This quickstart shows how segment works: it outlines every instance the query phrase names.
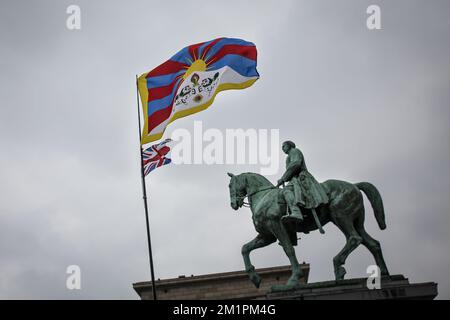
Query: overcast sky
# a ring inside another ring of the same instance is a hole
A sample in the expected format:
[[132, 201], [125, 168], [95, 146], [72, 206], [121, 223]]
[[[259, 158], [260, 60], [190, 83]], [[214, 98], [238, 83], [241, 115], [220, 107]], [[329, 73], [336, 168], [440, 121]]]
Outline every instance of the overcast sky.
[[[450, 298], [449, 264], [450, 226], [450, 152], [449, 148], [450, 118], [450, 3], [446, 1], [384, 1], [380, 0], [324, 1], [116, 1], [12, 1], [0, 0], [0, 281], [0, 298], [137, 299], [131, 283], [150, 279], [141, 186], [137, 130], [135, 75], [151, 70], [185, 46], [225, 36], [245, 39], [257, 44], [259, 80], [247, 90], [221, 92], [210, 109], [170, 124], [166, 136], [179, 127], [193, 131], [193, 120], [202, 120], [204, 128], [280, 129], [280, 140], [291, 139], [303, 150], [309, 170], [320, 181], [333, 178], [355, 182], [370, 181], [378, 187], [384, 199], [388, 229], [379, 231], [370, 206], [366, 206], [366, 230], [381, 242], [390, 274], [403, 274], [413, 282], [439, 282], [440, 298]], [[235, 211], [230, 208], [226, 172], [259, 171], [259, 165], [168, 165], [149, 174], [147, 181], [156, 278], [243, 270], [240, 246], [255, 236], [249, 209]], [[303, 236], [296, 250], [299, 260], [311, 263], [310, 282], [334, 279], [332, 260], [346, 241], [334, 225], [328, 223], [325, 236], [316, 232]], [[288, 260], [278, 244], [253, 252], [252, 259], [256, 268], [288, 264]], [[362, 277], [374, 258], [361, 246], [347, 259], [347, 277]], [[66, 290], [66, 267], [75, 264], [81, 266], [82, 290]], [[366, 9], [371, 3], [380, 5], [382, 29], [370, 31], [366, 26]], [[81, 30], [70, 31], [66, 27], [66, 8], [73, 3], [81, 7]], [[284, 172], [281, 166], [277, 174], [267, 177], [274, 183]]]

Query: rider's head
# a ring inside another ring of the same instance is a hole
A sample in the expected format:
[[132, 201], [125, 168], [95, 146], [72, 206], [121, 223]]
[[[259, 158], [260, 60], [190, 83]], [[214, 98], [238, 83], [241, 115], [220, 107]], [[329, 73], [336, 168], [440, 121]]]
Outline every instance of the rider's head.
[[287, 154], [291, 149], [296, 147], [295, 143], [291, 141], [288, 140], [288, 141], [283, 142], [282, 147], [283, 152], [285, 152]]

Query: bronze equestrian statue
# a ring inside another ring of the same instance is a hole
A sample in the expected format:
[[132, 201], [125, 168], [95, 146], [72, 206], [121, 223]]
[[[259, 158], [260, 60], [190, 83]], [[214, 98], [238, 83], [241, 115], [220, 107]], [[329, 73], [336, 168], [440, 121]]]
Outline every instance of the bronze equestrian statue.
[[[382, 276], [389, 275], [382, 253], [380, 243], [369, 235], [364, 228], [365, 213], [361, 190], [365, 193], [371, 203], [377, 223], [382, 231], [386, 228], [383, 204], [381, 196], [375, 186], [367, 182], [353, 183], [337, 180], [328, 180], [319, 184], [307, 170], [302, 153], [295, 146], [294, 142], [288, 141], [283, 144], [283, 151], [288, 155], [286, 172], [276, 186], [264, 177], [255, 173], [243, 173], [239, 175], [228, 174], [231, 178], [229, 186], [231, 207], [236, 210], [244, 205], [244, 200], [247, 196], [252, 214], [253, 223], [258, 234], [254, 239], [242, 246], [242, 253], [246, 271], [255, 286], [259, 287], [261, 280], [250, 260], [249, 253], [255, 249], [263, 247], [278, 241], [283, 248], [290, 261], [292, 273], [284, 289], [297, 288], [302, 272], [296, 257], [294, 248], [297, 244], [297, 232], [308, 233], [331, 221], [343, 232], [346, 238], [345, 247], [333, 258], [334, 270], [336, 280], [342, 280], [347, 272], [343, 266], [350, 253], [362, 244], [372, 253], [379, 268]], [[277, 188], [287, 182], [289, 184], [283, 189]]]

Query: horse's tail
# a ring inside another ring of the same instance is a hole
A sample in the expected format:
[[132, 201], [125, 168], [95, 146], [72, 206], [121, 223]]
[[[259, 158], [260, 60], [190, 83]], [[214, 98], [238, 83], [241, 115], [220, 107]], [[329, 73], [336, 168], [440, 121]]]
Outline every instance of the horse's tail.
[[382, 198], [379, 192], [376, 187], [372, 184], [368, 182], [361, 182], [355, 184], [359, 189], [365, 193], [370, 202], [373, 209], [376, 220], [381, 230], [386, 229], [385, 216], [384, 208]]

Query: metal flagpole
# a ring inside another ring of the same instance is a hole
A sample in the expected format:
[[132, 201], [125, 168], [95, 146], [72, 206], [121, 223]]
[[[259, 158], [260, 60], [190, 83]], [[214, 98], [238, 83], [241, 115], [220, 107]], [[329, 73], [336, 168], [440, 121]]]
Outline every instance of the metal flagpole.
[[138, 81], [138, 77], [136, 74], [137, 103], [138, 116], [139, 132], [139, 143], [140, 155], [141, 171], [142, 185], [144, 205], [145, 210], [146, 224], [147, 236], [149, 255], [150, 268], [152, 284], [153, 298], [155, 300], [157, 300], [155, 281], [154, 273], [153, 260], [151, 242], [149, 222], [148, 211], [147, 196], [146, 191], [145, 176], [144, 172], [143, 155], [143, 151], [141, 143], [142, 139], [141, 134], [141, 123], [140, 119], [139, 98]]

